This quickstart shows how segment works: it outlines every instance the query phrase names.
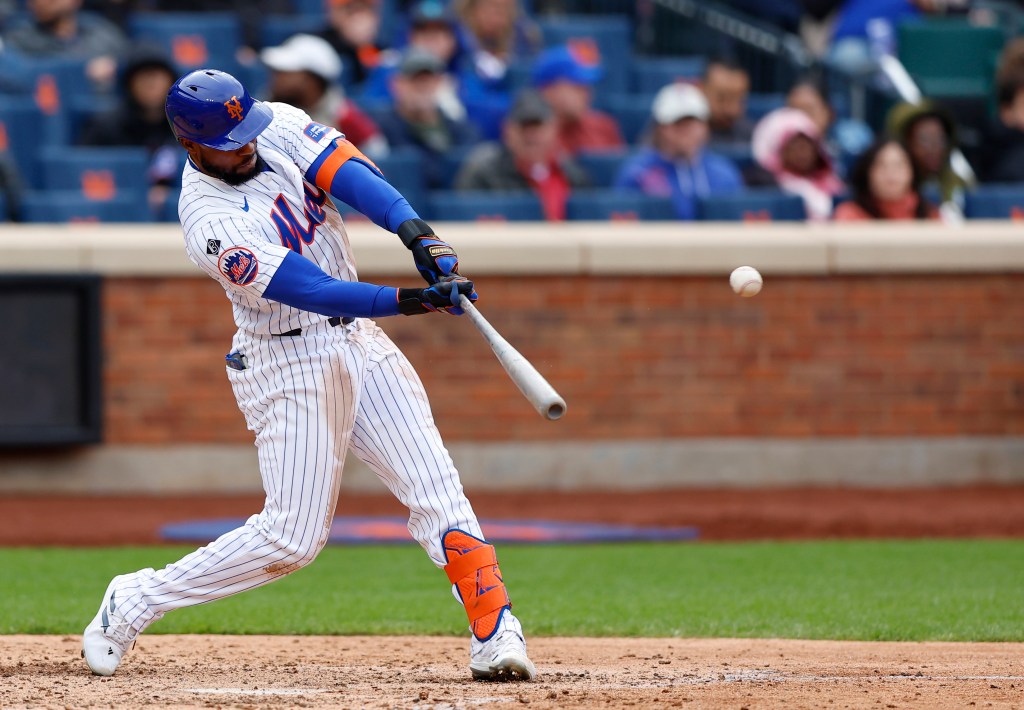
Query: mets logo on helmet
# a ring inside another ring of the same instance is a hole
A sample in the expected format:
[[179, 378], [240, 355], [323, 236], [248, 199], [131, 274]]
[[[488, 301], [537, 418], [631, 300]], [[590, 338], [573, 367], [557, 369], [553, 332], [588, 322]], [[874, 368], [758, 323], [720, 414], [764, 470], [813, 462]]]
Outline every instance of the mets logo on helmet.
[[224, 102], [224, 105], [227, 109], [229, 116], [235, 119], [239, 122], [243, 120], [243, 108], [237, 96], [232, 96], [230, 100]]
[[223, 252], [218, 261], [219, 270], [231, 282], [241, 286], [251, 283], [258, 274], [258, 262], [256, 256], [248, 249], [240, 247], [234, 247]]

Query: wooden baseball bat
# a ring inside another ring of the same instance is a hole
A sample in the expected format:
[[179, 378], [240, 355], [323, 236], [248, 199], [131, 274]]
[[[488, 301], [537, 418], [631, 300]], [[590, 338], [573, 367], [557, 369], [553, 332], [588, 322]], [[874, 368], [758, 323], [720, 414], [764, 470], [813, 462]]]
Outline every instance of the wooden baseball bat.
[[557, 420], [566, 413], [566, 402], [528, 360], [497, 332], [465, 295], [460, 295], [460, 306], [484, 338], [509, 376], [526, 398], [542, 416], [550, 420]]

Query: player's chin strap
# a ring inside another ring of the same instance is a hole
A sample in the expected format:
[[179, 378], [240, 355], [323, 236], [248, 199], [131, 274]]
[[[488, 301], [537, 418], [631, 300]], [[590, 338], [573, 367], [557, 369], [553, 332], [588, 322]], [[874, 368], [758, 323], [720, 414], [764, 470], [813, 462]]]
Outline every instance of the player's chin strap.
[[502, 611], [511, 605], [498, 565], [494, 546], [461, 530], [452, 529], [443, 534], [442, 541], [447, 563], [444, 568], [449, 579], [456, 588], [466, 610], [473, 633], [480, 641], [485, 641], [495, 633], [501, 618]]

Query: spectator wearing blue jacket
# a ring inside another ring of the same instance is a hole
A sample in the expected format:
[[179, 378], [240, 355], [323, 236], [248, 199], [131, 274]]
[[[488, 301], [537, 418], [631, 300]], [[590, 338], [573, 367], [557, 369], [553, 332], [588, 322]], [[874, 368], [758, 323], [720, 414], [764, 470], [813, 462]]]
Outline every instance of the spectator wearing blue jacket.
[[680, 220], [697, 220], [699, 198], [734, 193], [743, 190], [743, 182], [739, 170], [731, 160], [706, 150], [709, 137], [707, 101], [698, 88], [684, 83], [676, 83], [663, 87], [657, 94], [652, 106], [652, 114], [655, 124], [652, 147], [645, 149], [626, 162], [615, 182], [616, 189], [638, 191], [647, 195], [671, 198]]

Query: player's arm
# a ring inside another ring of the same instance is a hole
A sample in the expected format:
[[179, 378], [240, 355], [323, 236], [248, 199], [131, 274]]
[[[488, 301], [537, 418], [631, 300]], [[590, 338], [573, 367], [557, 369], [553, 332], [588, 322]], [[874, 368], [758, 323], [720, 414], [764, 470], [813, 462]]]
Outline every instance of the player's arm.
[[424, 289], [391, 287], [362, 282], [347, 282], [332, 278], [309, 260], [289, 251], [277, 269], [262, 296], [299, 309], [331, 317], [381, 317], [401, 314], [414, 315], [435, 311], [443, 311], [457, 315], [463, 313], [458, 307], [460, 294], [475, 301], [477, 297], [472, 282], [462, 277], [449, 278]]
[[435, 235], [433, 229], [421, 219], [405, 198], [388, 182], [374, 164], [345, 138], [336, 138], [323, 150], [306, 171], [306, 179], [358, 210], [384, 229], [398, 234], [403, 244], [412, 251], [416, 266], [428, 284], [433, 284], [448, 276], [458, 274], [458, 256], [453, 248]]

